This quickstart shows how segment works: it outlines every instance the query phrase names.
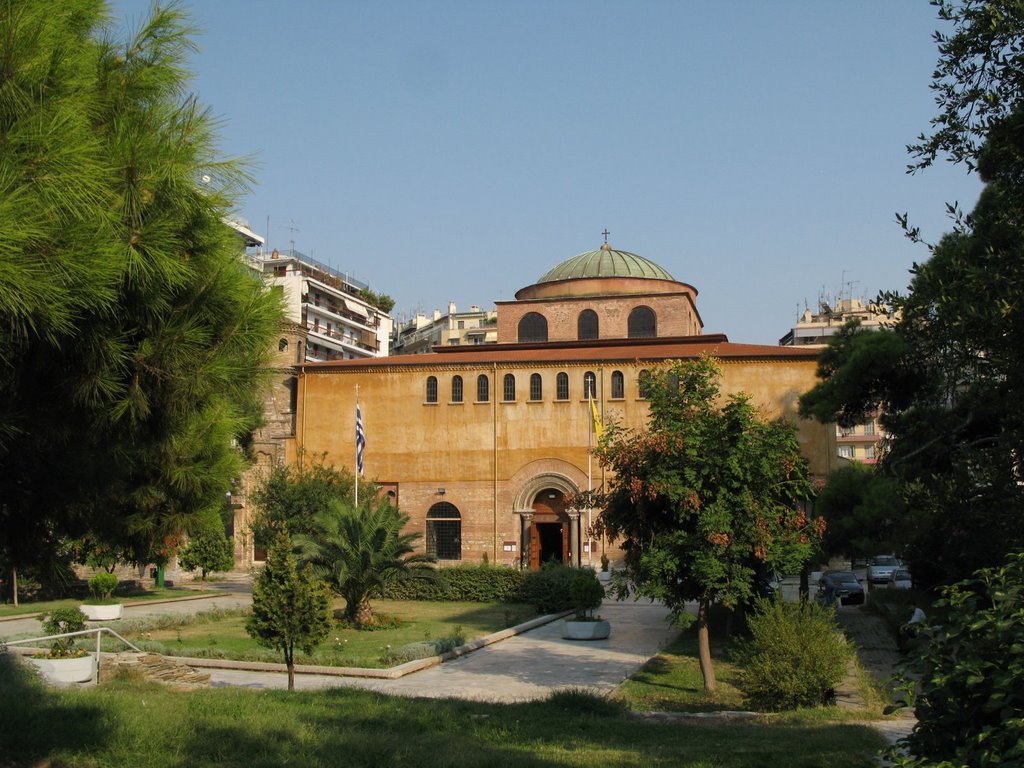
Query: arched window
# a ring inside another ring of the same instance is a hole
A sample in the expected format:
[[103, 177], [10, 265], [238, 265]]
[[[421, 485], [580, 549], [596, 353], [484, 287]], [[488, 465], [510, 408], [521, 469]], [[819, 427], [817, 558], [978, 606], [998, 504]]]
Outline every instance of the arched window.
[[451, 388], [451, 401], [454, 403], [463, 403], [463, 380], [461, 376], [456, 375], [452, 377]]
[[638, 397], [641, 399], [648, 399], [650, 395], [651, 383], [651, 376], [650, 371], [646, 369], [642, 369], [639, 373], [638, 380]]
[[652, 338], [656, 337], [656, 317], [654, 312], [649, 307], [643, 306], [639, 306], [632, 310], [628, 318], [628, 337], [632, 339], [635, 338]]
[[514, 374], [505, 374], [503, 381], [503, 401], [510, 402], [516, 400], [516, 384]]
[[522, 343], [539, 342], [546, 342], [548, 339], [548, 332], [547, 321], [543, 315], [535, 312], [530, 312], [523, 316], [519, 323], [518, 330], [518, 341]]
[[596, 378], [595, 374], [589, 370], [584, 376], [584, 399], [593, 399], [597, 397]]
[[585, 309], [579, 314], [578, 321], [578, 340], [599, 339], [599, 322], [598, 315], [592, 309]]
[[459, 510], [453, 504], [446, 502], [440, 502], [433, 505], [427, 512], [426, 527], [426, 546], [427, 554], [441, 560], [461, 560], [461, 516]]
[[288, 348], [288, 341], [284, 338], [279, 339], [279, 352], [285, 352]]
[[489, 401], [489, 380], [486, 375], [480, 374], [477, 379], [477, 394], [476, 401], [483, 403]]
[[613, 371], [611, 375], [611, 397], [614, 399], [620, 399], [624, 398], [624, 374], [620, 371]]
[[542, 379], [541, 375], [537, 373], [533, 373], [530, 378], [530, 401], [538, 401], [542, 400]]
[[556, 400], [569, 400], [569, 379], [568, 374], [564, 372], [560, 372], [556, 378]]
[[429, 376], [426, 381], [426, 403], [437, 403], [438, 393], [438, 384], [436, 376]]

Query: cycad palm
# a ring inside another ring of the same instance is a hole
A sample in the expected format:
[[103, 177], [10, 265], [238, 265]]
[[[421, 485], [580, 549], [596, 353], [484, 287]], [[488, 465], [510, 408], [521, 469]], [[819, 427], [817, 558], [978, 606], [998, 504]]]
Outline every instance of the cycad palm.
[[427, 577], [433, 575], [431, 556], [415, 553], [415, 542], [421, 537], [421, 533], [401, 533], [409, 519], [388, 502], [370, 499], [357, 507], [338, 499], [314, 517], [315, 534], [311, 535], [295, 535], [295, 544], [301, 561], [310, 564], [316, 574], [329, 583], [335, 592], [346, 601], [345, 618], [357, 624], [367, 624], [373, 620], [369, 597], [379, 593], [385, 584], [412, 575]]

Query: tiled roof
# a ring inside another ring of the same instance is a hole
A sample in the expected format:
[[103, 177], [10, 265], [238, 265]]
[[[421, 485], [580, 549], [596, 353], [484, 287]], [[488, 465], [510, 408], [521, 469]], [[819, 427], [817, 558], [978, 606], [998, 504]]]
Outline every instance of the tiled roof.
[[792, 347], [731, 343], [724, 334], [633, 340], [611, 340], [556, 342], [532, 344], [494, 344], [474, 346], [440, 347], [429, 353], [366, 359], [305, 363], [298, 367], [308, 371], [339, 370], [388, 367], [396, 368], [523, 363], [642, 361], [656, 361], [680, 358], [693, 358], [704, 354], [726, 361], [751, 360], [785, 360], [802, 361], [815, 359], [821, 350], [816, 348]]

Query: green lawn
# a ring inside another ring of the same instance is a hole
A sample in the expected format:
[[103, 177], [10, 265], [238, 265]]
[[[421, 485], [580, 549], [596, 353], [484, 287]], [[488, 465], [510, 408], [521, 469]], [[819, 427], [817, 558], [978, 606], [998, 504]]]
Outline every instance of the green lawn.
[[697, 656], [697, 632], [691, 628], [681, 634], [675, 642], [648, 662], [638, 673], [619, 688], [617, 695], [631, 709], [636, 711], [701, 712], [745, 709], [742, 694], [736, 686], [737, 669], [729, 660], [728, 643], [720, 638], [712, 641], [717, 690], [713, 695], [706, 694]]
[[[523, 604], [451, 602], [427, 602], [374, 600], [374, 612], [401, 618], [402, 624], [398, 628], [375, 630], [335, 629], [311, 656], [297, 654], [297, 662], [303, 664], [382, 668], [403, 661], [392, 659], [407, 645], [446, 638], [457, 634], [469, 641], [522, 622], [537, 615], [533, 606]], [[170, 655], [212, 657], [259, 661], [282, 661], [280, 653], [260, 646], [244, 630], [245, 616], [237, 611], [218, 611], [207, 615], [199, 614], [195, 621], [173, 625], [178, 619], [161, 618], [153, 622], [133, 622], [125, 636], [143, 649]], [[338, 601], [334, 607], [341, 608], [345, 603]]]
[[[691, 627], [666, 649], [653, 658], [632, 678], [619, 687], [616, 696], [627, 708], [640, 712], [679, 712], [690, 713], [749, 709], [737, 685], [739, 670], [730, 659], [730, 641], [720, 636], [711, 639], [717, 690], [713, 695], [706, 694], [698, 662], [696, 630]], [[770, 715], [774, 721], [791, 721], [806, 724], [819, 721], [866, 720], [883, 718], [883, 709], [889, 702], [885, 694], [869, 675], [858, 668], [858, 687], [865, 702], [865, 707], [852, 710], [833, 707], [818, 707]]]
[[720, 725], [651, 723], [634, 720], [612, 702], [569, 693], [545, 702], [514, 705], [490, 705], [466, 702], [409, 700], [346, 689], [295, 692], [242, 689], [213, 689], [184, 693], [124, 678], [97, 688], [57, 689], [44, 687], [11, 657], [0, 657], [0, 762], [5, 767], [47, 765], [64, 768], [204, 768], [213, 766], [259, 768], [289, 765], [317, 768], [336, 765], [406, 768], [492, 768], [626, 766], [663, 768], [874, 768], [883, 740], [872, 728], [849, 724]]
[[[165, 600], [179, 598], [216, 595], [220, 593], [215, 587], [208, 589], [189, 589], [177, 587], [166, 587], [160, 588], [154, 587], [123, 594], [117, 592], [116, 597], [126, 604], [158, 600]], [[56, 600], [21, 602], [16, 606], [11, 603], [0, 603], [0, 617], [20, 615], [34, 615], [51, 611], [58, 608], [73, 607], [80, 605], [85, 601], [83, 597]]]

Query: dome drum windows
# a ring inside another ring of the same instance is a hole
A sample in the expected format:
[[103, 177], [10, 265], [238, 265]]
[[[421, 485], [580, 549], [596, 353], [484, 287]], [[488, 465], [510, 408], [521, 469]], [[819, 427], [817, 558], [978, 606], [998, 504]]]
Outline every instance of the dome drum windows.
[[632, 339], [643, 338], [655, 338], [657, 335], [657, 319], [655, 313], [651, 308], [644, 306], [638, 306], [631, 311], [628, 318], [628, 338]]
[[538, 312], [529, 312], [520, 319], [518, 327], [518, 343], [540, 343], [548, 341], [548, 326], [546, 318]]
[[599, 338], [599, 319], [597, 313], [593, 310], [589, 309], [585, 309], [578, 315], [578, 340], [590, 340]]

